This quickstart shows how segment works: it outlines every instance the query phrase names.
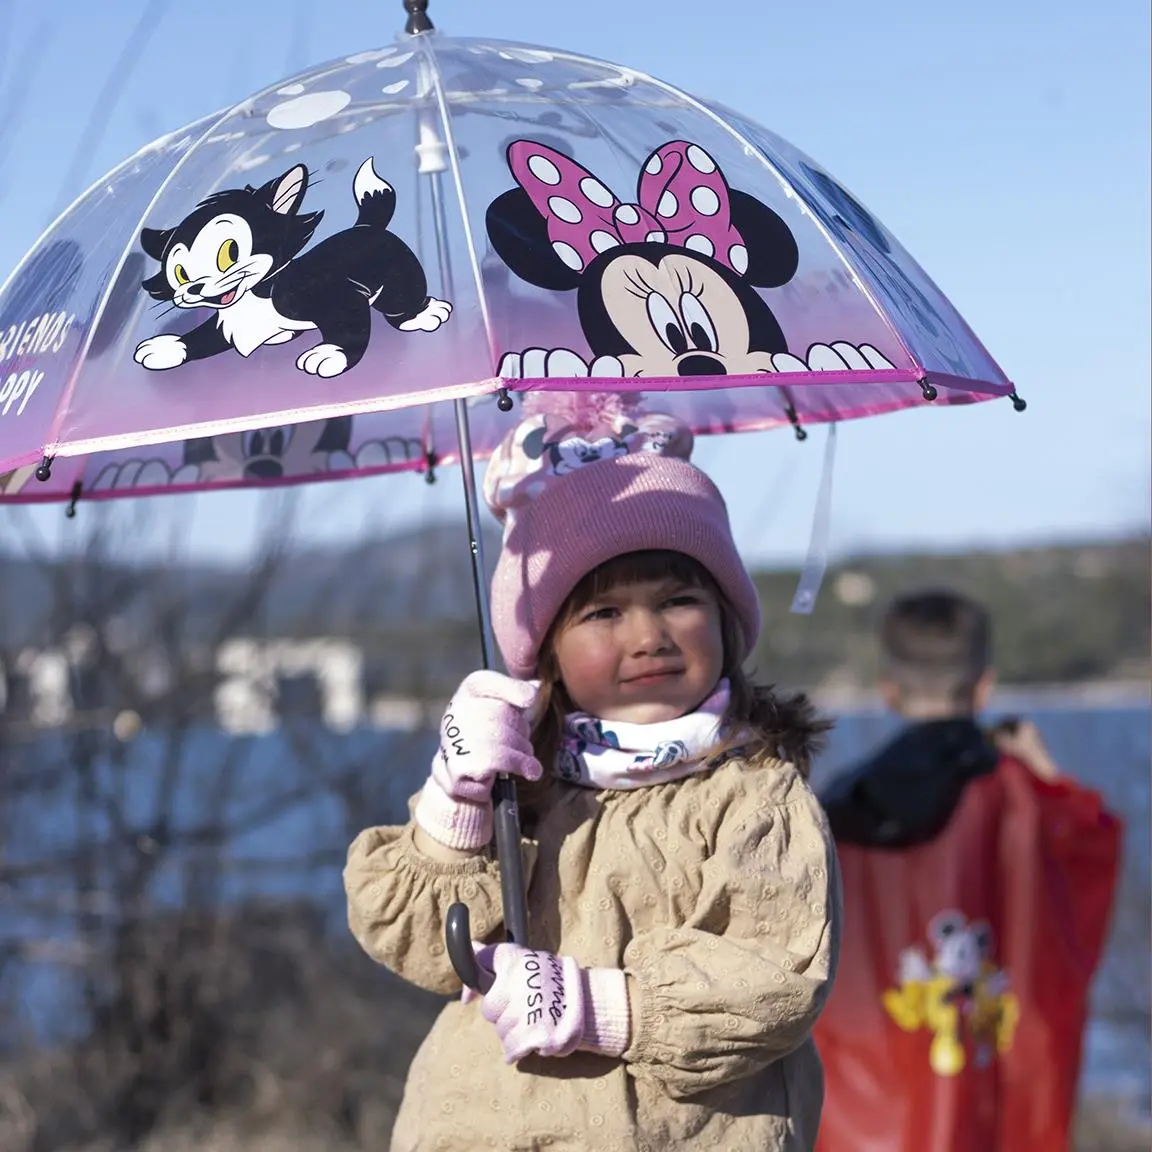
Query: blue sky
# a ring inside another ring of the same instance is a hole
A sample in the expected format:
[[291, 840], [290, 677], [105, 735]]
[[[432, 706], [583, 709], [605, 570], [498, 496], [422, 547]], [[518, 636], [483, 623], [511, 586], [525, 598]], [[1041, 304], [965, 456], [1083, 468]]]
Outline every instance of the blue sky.
[[[970, 546], [1107, 534], [1148, 523], [1150, 442], [1149, 13], [1145, 0], [1113, 0], [1092, 10], [1060, 0], [971, 0], [963, 6], [892, 0], [786, 5], [754, 0], [499, 0], [431, 0], [430, 14], [441, 31], [569, 48], [629, 65], [739, 109], [815, 156], [883, 220], [950, 296], [1030, 403], [1020, 416], [1005, 401], [964, 410], [911, 412], [845, 425], [839, 438], [833, 523], [834, 549]], [[57, 210], [104, 171], [151, 139], [316, 62], [390, 42], [404, 21], [401, 0], [200, 0], [196, 5], [144, 0], [85, 6], [71, 0], [0, 0], [0, 273], [10, 269]], [[703, 443], [696, 456], [728, 495], [739, 543], [754, 560], [795, 560], [806, 548], [822, 455], [820, 432], [803, 445], [780, 432]], [[321, 486], [302, 500], [302, 532], [316, 541], [348, 540], [361, 531], [406, 527], [425, 517], [459, 515], [459, 480], [448, 473], [433, 490], [412, 476]], [[186, 525], [189, 548], [204, 555], [243, 553], [269, 507], [259, 495], [160, 498], [154, 510], [156, 526]], [[71, 528], [57, 507], [33, 515], [53, 538]]]

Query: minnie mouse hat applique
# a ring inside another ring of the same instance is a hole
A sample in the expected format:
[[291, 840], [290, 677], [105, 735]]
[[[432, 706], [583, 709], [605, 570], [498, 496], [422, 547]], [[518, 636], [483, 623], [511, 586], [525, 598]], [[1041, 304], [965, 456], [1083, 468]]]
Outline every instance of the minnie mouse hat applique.
[[569, 593], [584, 576], [603, 563], [628, 553], [650, 550], [676, 551], [691, 557], [708, 570], [733, 606], [745, 647], [735, 658], [742, 659], [753, 649], [761, 627], [758, 593], [736, 550], [724, 500], [714, 483], [689, 461], [694, 435], [684, 423], [664, 413], [633, 416], [620, 412], [568, 424], [554, 414], [529, 416], [505, 438], [490, 460], [484, 482], [485, 499], [505, 530], [502, 547], [491, 584], [492, 627], [510, 675], [528, 679], [537, 671], [540, 646]]

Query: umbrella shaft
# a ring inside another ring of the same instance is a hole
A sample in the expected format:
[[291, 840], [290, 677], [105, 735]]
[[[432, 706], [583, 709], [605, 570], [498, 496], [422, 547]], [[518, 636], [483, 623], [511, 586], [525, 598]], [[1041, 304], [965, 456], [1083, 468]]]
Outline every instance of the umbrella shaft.
[[[515, 780], [502, 772], [495, 781], [493, 792], [496, 851], [500, 866], [503, 914], [507, 938], [512, 942], [528, 946], [528, 917]], [[470, 543], [472, 571], [480, 634], [482, 664], [485, 669], [493, 668], [495, 651], [483, 549], [480, 511], [469, 423], [467, 402], [456, 399], [454, 406], [457, 437]], [[433, 169], [429, 174], [439, 270], [446, 299], [455, 299], [441, 172]], [[464, 950], [463, 960], [471, 960], [470, 940], [456, 941]], [[467, 926], [467, 910], [461, 905], [460, 926]], [[453, 932], [449, 926], [448, 939], [450, 955], [453, 950]], [[457, 966], [458, 973], [464, 980], [468, 975]]]
[[480, 630], [482, 664], [485, 669], [492, 668], [494, 660], [494, 641], [486, 583], [487, 579], [483, 549], [478, 496], [473, 460], [467, 406], [464, 400], [455, 400], [456, 426], [470, 545], [473, 580]]
[[[467, 404], [463, 399], [453, 402], [470, 543], [472, 570], [480, 631], [482, 664], [485, 669], [493, 668], [495, 644], [492, 631], [482, 539], [479, 504], [472, 449]], [[432, 172], [430, 182], [437, 254], [442, 287], [447, 298], [455, 298], [453, 275], [449, 254], [445, 207], [439, 172]]]
[[[526, 892], [520, 844], [519, 818], [515, 784], [511, 777], [503, 773], [498, 776], [493, 789], [497, 854], [500, 864], [502, 899], [506, 932], [509, 940], [526, 946], [528, 935]], [[456, 400], [455, 404], [456, 426], [471, 550], [472, 573], [479, 622], [483, 668], [493, 667], [494, 645], [481, 534], [479, 506], [466, 401]]]
[[521, 835], [515, 783], [512, 777], [502, 774], [497, 777], [493, 790], [495, 835], [500, 869], [502, 902], [507, 940], [528, 948], [528, 918], [526, 902], [526, 884], [520, 847]]

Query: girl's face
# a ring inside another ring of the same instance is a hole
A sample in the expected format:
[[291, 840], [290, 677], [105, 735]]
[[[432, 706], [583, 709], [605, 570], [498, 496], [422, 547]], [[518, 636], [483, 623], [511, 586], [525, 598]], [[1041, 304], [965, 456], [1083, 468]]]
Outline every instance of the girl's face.
[[554, 650], [561, 681], [575, 708], [602, 719], [644, 724], [670, 720], [691, 712], [710, 695], [722, 675], [724, 655], [720, 608], [712, 592], [671, 579], [618, 584], [587, 604], [557, 634]]

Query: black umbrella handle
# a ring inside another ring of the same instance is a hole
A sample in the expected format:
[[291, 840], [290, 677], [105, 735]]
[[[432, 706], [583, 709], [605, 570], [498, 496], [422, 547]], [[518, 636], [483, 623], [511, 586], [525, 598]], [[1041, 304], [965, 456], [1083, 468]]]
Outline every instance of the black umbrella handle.
[[469, 910], [465, 904], [458, 902], [449, 907], [445, 924], [446, 947], [455, 972], [465, 986], [477, 992], [481, 991], [480, 971], [472, 945]]
[[[526, 946], [528, 939], [528, 920], [519, 819], [515, 782], [509, 774], [499, 774], [493, 788], [495, 839], [500, 870], [503, 913], [507, 941]], [[445, 926], [447, 951], [456, 973], [463, 983], [475, 991], [481, 991], [481, 976], [472, 945], [469, 911], [466, 905], [458, 902], [449, 907]]]

